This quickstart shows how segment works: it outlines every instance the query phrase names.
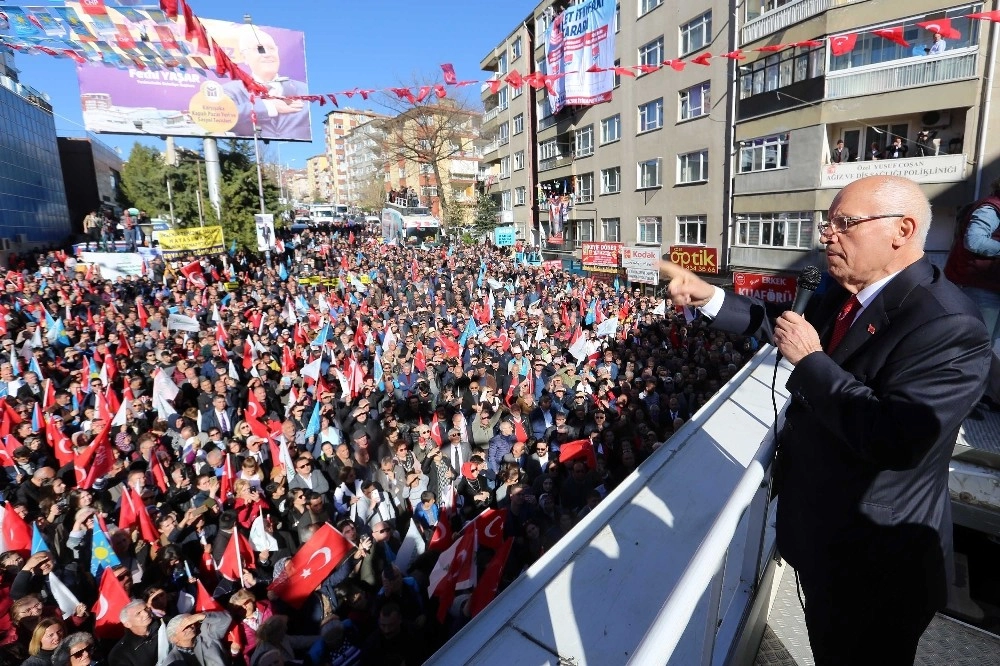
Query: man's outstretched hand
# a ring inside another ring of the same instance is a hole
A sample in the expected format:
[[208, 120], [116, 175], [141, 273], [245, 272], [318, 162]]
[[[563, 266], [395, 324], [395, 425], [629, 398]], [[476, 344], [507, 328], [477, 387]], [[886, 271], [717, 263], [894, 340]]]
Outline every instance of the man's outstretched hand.
[[672, 262], [661, 259], [659, 270], [661, 278], [669, 282], [668, 292], [673, 305], [699, 307], [705, 305], [711, 299], [715, 292], [714, 287], [690, 271]]

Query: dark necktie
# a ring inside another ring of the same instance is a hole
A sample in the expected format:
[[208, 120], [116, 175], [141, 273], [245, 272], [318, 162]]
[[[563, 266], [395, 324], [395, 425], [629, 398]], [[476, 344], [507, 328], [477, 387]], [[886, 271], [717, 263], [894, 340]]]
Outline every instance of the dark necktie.
[[856, 314], [861, 307], [861, 304], [856, 295], [852, 295], [844, 305], [839, 312], [835, 323], [833, 332], [827, 346], [827, 353], [831, 355], [839, 345], [843, 339], [854, 320]]

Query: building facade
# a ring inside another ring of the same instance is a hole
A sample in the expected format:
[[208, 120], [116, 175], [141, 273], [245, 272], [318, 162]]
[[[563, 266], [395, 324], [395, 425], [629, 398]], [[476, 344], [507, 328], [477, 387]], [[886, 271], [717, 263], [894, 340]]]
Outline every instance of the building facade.
[[345, 203], [348, 199], [348, 163], [346, 157], [345, 140], [349, 133], [357, 127], [371, 121], [381, 115], [370, 111], [345, 108], [329, 112], [324, 120], [325, 151], [329, 165], [330, 179], [331, 200], [338, 203]]
[[123, 162], [120, 156], [110, 147], [92, 137], [58, 137], [57, 145], [72, 229], [76, 233], [83, 233], [83, 219], [89, 212], [96, 212], [103, 208], [109, 208], [117, 212], [121, 191], [121, 174]]
[[0, 251], [25, 243], [55, 243], [63, 241], [71, 232], [70, 219], [60, 162], [53, 113], [45, 95], [18, 81], [12, 54], [4, 47], [4, 52], [0, 76]]
[[360, 125], [348, 133], [345, 139], [345, 152], [347, 164], [347, 191], [346, 202], [351, 206], [368, 211], [374, 211], [380, 208], [387, 192], [385, 163], [379, 148], [385, 137], [378, 122], [369, 122]]
[[[692, 258], [688, 265], [712, 276], [720, 272], [725, 250], [731, 135], [730, 81], [734, 65], [724, 60], [707, 67], [699, 66], [644, 72], [638, 66], [720, 52], [730, 42], [729, 4], [716, 0], [669, 3], [658, 0], [620, 0], [615, 17], [615, 65], [629, 69], [616, 77], [611, 101], [587, 107], [567, 107], [553, 115], [545, 88], [484, 83], [481, 91], [485, 110], [483, 134], [492, 138], [483, 155], [490, 165], [489, 192], [499, 199], [502, 223], [514, 223], [520, 237], [533, 246], [541, 246], [547, 258], [579, 259], [582, 242], [599, 241], [644, 245], [665, 253], [675, 248]], [[481, 61], [481, 68], [504, 83], [515, 70], [522, 77], [535, 72], [546, 73], [545, 33], [554, 17], [571, 3], [545, 1]], [[549, 202], [566, 201], [568, 210], [561, 243], [550, 242]]]
[[[847, 183], [864, 175], [901, 174], [917, 180], [932, 203], [934, 217], [926, 247], [929, 258], [942, 266], [951, 245], [957, 209], [982, 194], [1000, 173], [1000, 141], [986, 130], [996, 114], [990, 107], [988, 94], [995, 58], [996, 24], [964, 17], [968, 13], [995, 10], [994, 3], [953, 3], [931, 0], [896, 3], [851, 0], [783, 3], [757, 0], [740, 9], [739, 47], [750, 57], [740, 64], [735, 122], [734, 215], [729, 234], [732, 249], [730, 262], [733, 272], [787, 272], [808, 264], [825, 265], [816, 227], [823, 219], [836, 193]], [[954, 32], [940, 41], [918, 23], [936, 25], [947, 19]], [[897, 31], [906, 46], [872, 33], [876, 30]], [[765, 46], [801, 43], [772, 52], [756, 50]], [[832, 38], [844, 43], [843, 53], [833, 54]], [[901, 149], [891, 146], [898, 137]], [[846, 152], [837, 151], [839, 140]]]
[[[920, 182], [936, 211], [927, 246], [930, 259], [942, 264], [951, 244], [957, 208], [981, 196], [1000, 173], [1000, 139], [987, 130], [995, 114], [990, 102], [994, 81], [996, 23], [967, 18], [966, 14], [994, 10], [997, 3], [962, 3], [928, 0], [892, 4], [875, 0], [752, 0], [734, 5], [708, 0], [674, 4], [656, 0], [618, 0], [615, 61], [620, 67], [611, 102], [550, 113], [544, 89], [509, 85], [511, 73], [545, 72], [545, 30], [567, 2], [543, 2], [480, 63], [496, 82], [482, 84], [489, 192], [500, 200], [502, 222], [516, 224], [519, 236], [551, 258], [578, 259], [581, 243], [592, 240], [651, 246], [721, 284], [781, 272], [791, 274], [808, 264], [825, 265], [817, 229], [839, 188], [864, 174], [904, 174]], [[562, 245], [547, 244], [549, 200], [563, 196], [571, 203]], [[932, 35], [944, 18], [948, 33], [942, 41]], [[875, 34], [876, 29], [900, 38], [898, 42]], [[642, 65], [668, 65], [644, 74]], [[886, 152], [898, 137], [903, 148]], [[835, 151], [839, 139], [848, 152]]]
[[[333, 196], [332, 179], [332, 173], [327, 155], [321, 154], [307, 158], [307, 166], [306, 170], [309, 183], [309, 200], [321, 203], [331, 201]], [[343, 199], [334, 199], [339, 202]]]

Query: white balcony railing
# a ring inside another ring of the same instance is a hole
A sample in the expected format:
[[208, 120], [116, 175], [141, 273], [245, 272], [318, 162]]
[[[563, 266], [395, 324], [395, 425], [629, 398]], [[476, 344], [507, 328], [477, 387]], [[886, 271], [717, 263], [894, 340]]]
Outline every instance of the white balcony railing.
[[892, 91], [972, 78], [976, 77], [977, 46], [932, 56], [918, 56], [826, 73], [826, 99], [833, 99], [873, 94], [881, 94]]
[[498, 139], [495, 139], [484, 147], [482, 153], [484, 156], [496, 151], [497, 151], [500, 145]]
[[863, 0], [795, 0], [763, 14], [746, 22], [741, 31], [741, 45], [745, 45], [763, 38], [771, 34], [833, 8], [853, 4]]
[[500, 112], [500, 107], [495, 107], [484, 113], [482, 122], [485, 123], [490, 121], [496, 118]]
[[510, 140], [508, 136], [502, 136], [497, 139], [498, 146], [503, 146], [508, 144]]

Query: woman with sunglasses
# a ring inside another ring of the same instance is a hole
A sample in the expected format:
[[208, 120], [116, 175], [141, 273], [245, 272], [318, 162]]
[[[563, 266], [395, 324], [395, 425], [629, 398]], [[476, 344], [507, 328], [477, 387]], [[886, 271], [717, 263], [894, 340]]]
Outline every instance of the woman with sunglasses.
[[91, 634], [84, 632], [79, 632], [70, 635], [61, 641], [54, 651], [52, 657], [52, 666], [90, 666], [100, 664], [95, 648], [95, 640]]

